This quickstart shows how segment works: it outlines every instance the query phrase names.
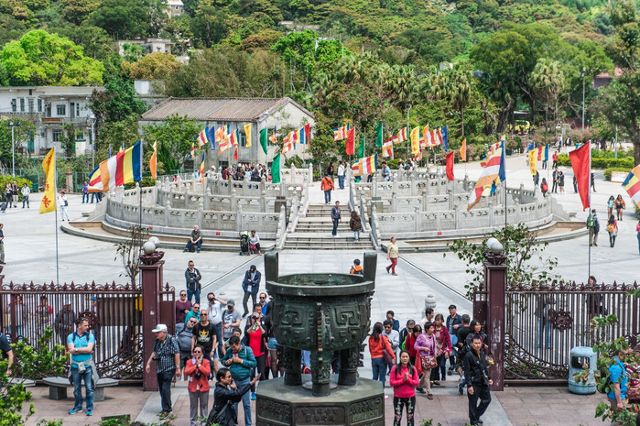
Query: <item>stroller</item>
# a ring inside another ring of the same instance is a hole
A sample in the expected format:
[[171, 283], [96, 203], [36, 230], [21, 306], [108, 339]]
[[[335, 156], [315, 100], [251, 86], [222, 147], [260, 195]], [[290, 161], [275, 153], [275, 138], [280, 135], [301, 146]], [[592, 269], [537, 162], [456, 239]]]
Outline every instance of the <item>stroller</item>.
[[240, 255], [250, 255], [249, 246], [249, 232], [245, 231], [244, 231], [240, 233]]

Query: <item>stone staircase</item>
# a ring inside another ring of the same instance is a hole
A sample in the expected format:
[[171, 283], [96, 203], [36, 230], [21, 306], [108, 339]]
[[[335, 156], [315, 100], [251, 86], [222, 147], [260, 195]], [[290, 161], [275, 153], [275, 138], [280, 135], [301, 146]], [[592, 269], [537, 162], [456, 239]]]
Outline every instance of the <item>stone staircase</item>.
[[338, 234], [335, 238], [331, 235], [332, 225], [330, 214], [332, 205], [316, 204], [309, 204], [305, 217], [300, 217], [295, 229], [287, 235], [284, 249], [308, 249], [353, 250], [369, 250], [373, 248], [369, 233], [365, 231], [361, 232], [359, 242], [353, 241], [353, 235], [349, 227], [349, 221], [350, 213], [346, 205], [342, 207], [342, 219], [338, 228]]

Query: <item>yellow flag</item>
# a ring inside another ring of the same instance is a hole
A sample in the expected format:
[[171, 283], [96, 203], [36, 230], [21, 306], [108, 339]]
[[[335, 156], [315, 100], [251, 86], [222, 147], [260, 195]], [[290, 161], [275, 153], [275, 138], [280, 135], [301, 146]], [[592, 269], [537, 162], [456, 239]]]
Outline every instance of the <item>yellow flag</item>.
[[532, 176], [535, 176], [537, 171], [537, 149], [532, 149], [534, 150], [529, 151], [528, 155], [530, 168], [530, 172]]
[[252, 125], [251, 123], [244, 125], [244, 129], [246, 140], [245, 147], [251, 147], [252, 141], [252, 137], [251, 133]]
[[55, 165], [55, 148], [52, 148], [45, 157], [42, 164], [45, 176], [45, 187], [39, 210], [40, 213], [47, 213], [55, 211], [56, 207], [55, 178], [56, 180]]
[[419, 140], [420, 136], [420, 127], [417, 127], [413, 128], [410, 134], [411, 148], [411, 152], [414, 156], [419, 154], [420, 152], [420, 144]]

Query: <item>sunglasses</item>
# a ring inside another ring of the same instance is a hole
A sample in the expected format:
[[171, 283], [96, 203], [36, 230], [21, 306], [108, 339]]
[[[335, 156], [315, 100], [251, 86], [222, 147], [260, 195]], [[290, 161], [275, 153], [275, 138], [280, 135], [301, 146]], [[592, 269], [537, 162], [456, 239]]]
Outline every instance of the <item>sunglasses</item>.
[[180, 296], [185, 296], [188, 294], [184, 293], [180, 293]]
[[198, 309], [201, 307], [197, 306], [193, 306], [194, 309]]
[[194, 353], [199, 354], [197, 353], [202, 353], [202, 351], [198, 350], [194, 350]]
[[201, 317], [205, 317], [209, 315], [206, 313], [201, 313]]
[[259, 299], [263, 300], [267, 298], [265, 297], [259, 297]]

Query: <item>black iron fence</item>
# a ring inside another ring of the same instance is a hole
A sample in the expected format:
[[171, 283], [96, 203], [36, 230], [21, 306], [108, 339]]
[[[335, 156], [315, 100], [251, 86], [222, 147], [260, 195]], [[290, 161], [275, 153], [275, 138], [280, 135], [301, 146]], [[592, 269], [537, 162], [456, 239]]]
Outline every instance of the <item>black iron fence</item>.
[[[133, 288], [130, 284], [122, 285], [110, 284], [102, 285], [90, 284], [78, 285], [73, 283], [64, 285], [46, 284], [42, 285], [9, 283], [0, 286], [0, 327], [12, 340], [23, 339], [32, 344], [36, 343], [46, 327], [52, 327], [54, 334], [50, 346], [56, 343], [65, 344], [67, 336], [75, 330], [75, 321], [79, 318], [87, 318], [96, 339], [94, 358], [100, 375], [125, 380], [138, 381], [142, 380], [142, 294], [140, 288]], [[173, 289], [167, 286], [164, 292], [168, 304], [174, 302]]]
[[[574, 346], [591, 346], [598, 341], [612, 339], [623, 336], [633, 338], [640, 333], [640, 299], [630, 293], [638, 288], [638, 284], [590, 285], [571, 283], [545, 287], [535, 287], [523, 285], [509, 287], [506, 291], [504, 312], [505, 318], [504, 367], [506, 383], [566, 381], [568, 377], [570, 351]], [[487, 301], [487, 293], [481, 290], [474, 294], [474, 316], [486, 323]], [[591, 325], [595, 316], [616, 314], [618, 320], [615, 324], [597, 330]]]

